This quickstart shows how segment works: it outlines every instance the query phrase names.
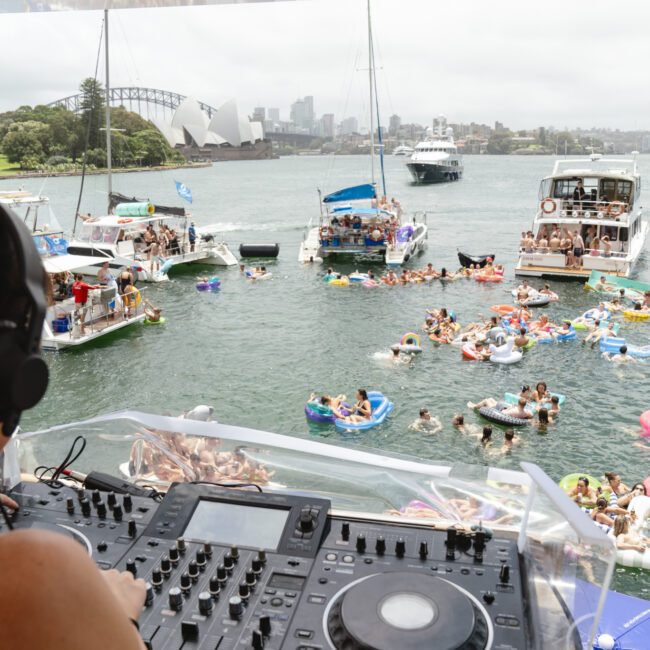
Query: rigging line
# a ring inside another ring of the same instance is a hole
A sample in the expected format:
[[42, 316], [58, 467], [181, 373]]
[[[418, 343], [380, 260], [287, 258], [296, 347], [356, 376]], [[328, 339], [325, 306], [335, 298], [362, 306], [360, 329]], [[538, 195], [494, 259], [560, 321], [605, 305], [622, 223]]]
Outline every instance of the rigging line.
[[[89, 143], [90, 131], [92, 120], [93, 111], [92, 110], [88, 112], [88, 119], [86, 129], [81, 180], [80, 187], [75, 214], [72, 234], [75, 234], [83, 192], [87, 162], [87, 155]], [[104, 28], [104, 19], [102, 19], [98, 47], [94, 77], [94, 81], [96, 85], [98, 75]]]
[[374, 83], [377, 124], [377, 129], [379, 152], [380, 166], [383, 194], [384, 198], [387, 194], [386, 189], [385, 173], [384, 164], [384, 152], [379, 107], [377, 87], [377, 82], [375, 62], [375, 55], [374, 44], [371, 40], [370, 48], [372, 63], [372, 70]]

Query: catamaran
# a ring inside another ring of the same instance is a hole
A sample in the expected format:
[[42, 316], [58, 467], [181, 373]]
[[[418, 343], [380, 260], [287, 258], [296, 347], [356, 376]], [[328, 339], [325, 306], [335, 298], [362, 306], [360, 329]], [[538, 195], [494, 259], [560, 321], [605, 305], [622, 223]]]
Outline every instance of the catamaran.
[[[325, 196], [321, 201], [321, 212], [317, 226], [308, 225], [299, 250], [299, 262], [306, 263], [321, 261], [326, 257], [349, 255], [369, 257], [383, 257], [388, 266], [400, 266], [425, 249], [427, 244], [428, 229], [425, 221], [419, 222], [414, 218], [412, 222], [402, 221], [402, 208], [396, 200], [388, 202], [384, 169], [384, 148], [380, 123], [376, 81], [370, 4], [368, 0], [367, 8], [368, 24], [370, 121], [370, 139], [371, 183], [345, 188]], [[379, 150], [382, 196], [378, 196], [375, 175], [375, 149]], [[377, 145], [375, 145], [375, 111], [377, 118]]]
[[[589, 278], [592, 270], [628, 278], [643, 249], [649, 227], [644, 219], [640, 203], [641, 179], [635, 159], [608, 159], [594, 153], [587, 159], [561, 160], [556, 161], [552, 174], [542, 180], [539, 192], [539, 203], [532, 226], [532, 236], [522, 241], [516, 271], [517, 275], [543, 277]], [[581, 237], [584, 246], [575, 251], [576, 236]]]

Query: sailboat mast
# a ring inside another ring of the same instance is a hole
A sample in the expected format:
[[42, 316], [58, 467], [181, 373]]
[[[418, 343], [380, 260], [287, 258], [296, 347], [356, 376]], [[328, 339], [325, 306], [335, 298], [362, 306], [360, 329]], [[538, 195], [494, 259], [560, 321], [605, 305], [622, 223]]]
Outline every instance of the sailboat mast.
[[106, 95], [105, 120], [106, 126], [106, 146], [107, 164], [108, 184], [109, 202], [112, 189], [112, 163], [111, 140], [111, 127], [110, 104], [110, 86], [109, 63], [109, 11], [105, 8], [104, 13], [105, 41], [105, 67], [106, 81], [105, 85]]
[[375, 164], [374, 123], [373, 81], [374, 73], [372, 45], [372, 32], [371, 15], [370, 0], [367, 0], [368, 37], [368, 49], [369, 71], [369, 96], [370, 100], [369, 104], [370, 108], [370, 144], [371, 166], [371, 172], [372, 184], [375, 185]]

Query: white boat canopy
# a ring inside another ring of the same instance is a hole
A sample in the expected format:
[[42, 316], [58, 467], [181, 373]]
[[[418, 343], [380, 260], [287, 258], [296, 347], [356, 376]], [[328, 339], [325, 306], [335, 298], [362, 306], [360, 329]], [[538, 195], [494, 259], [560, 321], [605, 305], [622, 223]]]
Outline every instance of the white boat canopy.
[[68, 271], [72, 271], [97, 264], [102, 261], [102, 258], [88, 256], [84, 256], [68, 254], [60, 255], [41, 258], [46, 272], [49, 273], [60, 273]]

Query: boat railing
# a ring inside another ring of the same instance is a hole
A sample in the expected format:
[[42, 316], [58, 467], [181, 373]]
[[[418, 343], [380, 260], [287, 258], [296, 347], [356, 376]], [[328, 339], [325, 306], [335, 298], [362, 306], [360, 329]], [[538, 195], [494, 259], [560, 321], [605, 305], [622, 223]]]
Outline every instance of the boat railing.
[[631, 205], [625, 201], [584, 200], [580, 201], [569, 198], [547, 198], [542, 200], [535, 220], [578, 220], [595, 219], [610, 222], [628, 224]]
[[[612, 258], [624, 259], [628, 255], [627, 251], [612, 251], [606, 255], [601, 249], [588, 248], [584, 250], [583, 257], [588, 257], [606, 260]], [[555, 257], [566, 257], [565, 253], [559, 251], [553, 252], [547, 247], [536, 246], [535, 248], [520, 248], [520, 253], [525, 254], [535, 254], [547, 256], [548, 258]]]

